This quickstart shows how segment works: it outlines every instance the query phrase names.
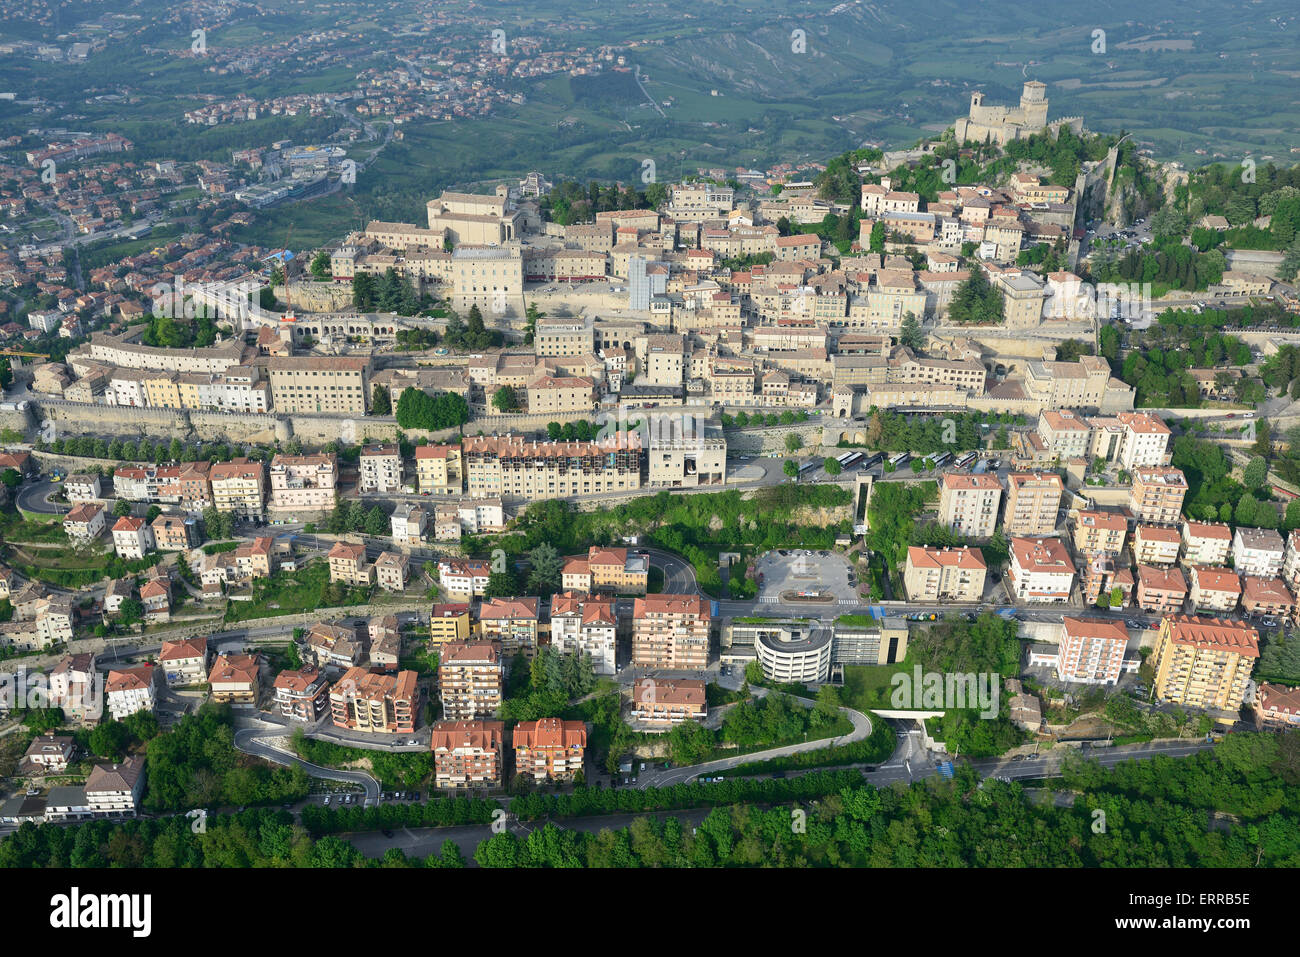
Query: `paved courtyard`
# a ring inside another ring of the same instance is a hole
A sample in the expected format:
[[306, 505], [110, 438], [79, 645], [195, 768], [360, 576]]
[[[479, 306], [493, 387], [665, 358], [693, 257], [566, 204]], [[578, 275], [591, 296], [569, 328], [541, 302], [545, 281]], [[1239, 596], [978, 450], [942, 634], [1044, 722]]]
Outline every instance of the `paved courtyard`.
[[[758, 601], [771, 604], [780, 603], [783, 595], [811, 592], [832, 597], [833, 601], [809, 601], [805, 603], [811, 614], [820, 608], [828, 611], [841, 605], [859, 605], [856, 587], [849, 583], [850, 564], [843, 556], [829, 551], [798, 549], [770, 551], [759, 558], [755, 575], [762, 575]], [[786, 597], [785, 603], [793, 605], [800, 604], [797, 600]]]

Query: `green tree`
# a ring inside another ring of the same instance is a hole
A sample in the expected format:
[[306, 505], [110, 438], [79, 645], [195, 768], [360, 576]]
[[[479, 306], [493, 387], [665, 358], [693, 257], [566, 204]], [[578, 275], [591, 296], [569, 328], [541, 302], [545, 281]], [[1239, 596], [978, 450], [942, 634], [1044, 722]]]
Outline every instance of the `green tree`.
[[390, 530], [390, 524], [388, 516], [380, 506], [376, 503], [367, 514], [365, 522], [365, 530], [367, 534], [374, 536], [382, 536], [388, 534]]
[[926, 336], [916, 315], [909, 311], [904, 316], [900, 327], [899, 338], [899, 343], [915, 351], [921, 350], [925, 344]]
[[513, 597], [518, 595], [520, 591], [515, 573], [512, 569], [508, 568], [504, 571], [491, 573], [484, 593], [486, 598]]
[[527, 591], [529, 595], [549, 596], [558, 591], [561, 586], [564, 561], [555, 547], [548, 542], [541, 542], [529, 552], [529, 574], [527, 584]]
[[842, 468], [836, 458], [830, 457], [824, 458], [823, 468], [827, 474], [833, 477], [842, 474]]
[[803, 439], [798, 433], [792, 432], [785, 435], [784, 444], [787, 451], [792, 453], [797, 451], [803, 447]]
[[12, 468], [6, 468], [0, 475], [0, 483], [2, 483], [10, 490], [14, 489], [21, 483], [22, 479], [20, 473], [16, 470]]
[[329, 279], [331, 272], [331, 262], [328, 253], [321, 251], [314, 256], [311, 262], [310, 271], [315, 278], [319, 280]]
[[518, 402], [516, 396], [515, 390], [512, 386], [503, 385], [494, 392], [492, 402], [494, 408], [501, 412], [508, 412], [513, 411], [518, 408]]
[[376, 384], [373, 388], [371, 404], [371, 413], [378, 416], [386, 416], [392, 414], [391, 395], [389, 389], [382, 385]]
[[1268, 468], [1266, 460], [1262, 457], [1256, 456], [1249, 460], [1243, 471], [1243, 480], [1247, 487], [1253, 489], [1261, 488], [1266, 484]]
[[144, 616], [144, 608], [142, 603], [139, 599], [132, 597], [123, 600], [119, 608], [119, 619], [123, 625], [130, 625], [142, 621]]
[[124, 517], [130, 515], [132, 510], [132, 503], [125, 499], [118, 499], [114, 507], [113, 514], [117, 517]]
[[786, 459], [783, 466], [783, 471], [786, 476], [792, 478], [796, 477], [799, 472], [799, 467], [796, 461], [790, 459]]

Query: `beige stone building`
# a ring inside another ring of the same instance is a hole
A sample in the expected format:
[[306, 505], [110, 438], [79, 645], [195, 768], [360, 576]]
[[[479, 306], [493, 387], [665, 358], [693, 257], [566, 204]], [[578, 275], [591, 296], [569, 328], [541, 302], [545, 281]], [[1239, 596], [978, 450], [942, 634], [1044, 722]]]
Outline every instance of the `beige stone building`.
[[1185, 477], [1181, 470], [1171, 467], [1146, 467], [1134, 469], [1130, 494], [1130, 509], [1139, 520], [1176, 526], [1182, 519], [1182, 504], [1188, 489]]
[[662, 594], [635, 599], [633, 613], [632, 663], [637, 666], [679, 669], [704, 669], [708, 662], [712, 616], [708, 602], [700, 596]]
[[462, 449], [460, 444], [418, 445], [415, 450], [415, 462], [420, 492], [428, 492], [432, 495], [459, 495], [463, 489]]
[[370, 360], [365, 358], [304, 356], [268, 359], [267, 366], [274, 410], [279, 413], [329, 413], [362, 417], [366, 414]]
[[983, 593], [987, 570], [982, 554], [978, 548], [940, 548], [911, 546], [908, 551], [904, 572], [904, 583], [908, 599], [912, 601], [949, 601], [962, 602], [979, 601]]
[[267, 492], [266, 468], [264, 464], [241, 457], [225, 463], [214, 463], [209, 471], [214, 506], [218, 511], [231, 513], [241, 517], [260, 517], [264, 510]]
[[965, 535], [976, 538], [990, 538], [996, 529], [1002, 492], [1001, 483], [995, 475], [947, 473], [940, 478], [939, 523]]
[[1009, 473], [1007, 496], [1004, 518], [1004, 530], [1007, 535], [1028, 536], [1044, 536], [1054, 533], [1064, 487], [1061, 478], [1055, 473], [1039, 472]]

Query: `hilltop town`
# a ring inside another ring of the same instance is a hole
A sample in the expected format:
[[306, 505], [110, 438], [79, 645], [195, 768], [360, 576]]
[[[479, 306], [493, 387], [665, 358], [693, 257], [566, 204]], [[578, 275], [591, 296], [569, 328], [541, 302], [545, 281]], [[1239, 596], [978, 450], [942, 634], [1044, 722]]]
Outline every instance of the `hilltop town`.
[[[71, 276], [52, 247], [8, 261], [10, 283], [41, 298], [8, 325], [0, 440], [0, 632], [8, 719], [31, 730], [3, 772], [22, 788], [0, 806], [0, 826], [129, 818], [193, 805], [178, 760], [155, 778], [137, 745], [166, 734], [191, 743], [225, 726], [231, 751], [265, 760], [255, 800], [247, 780], [213, 787], [208, 804], [281, 803], [321, 834], [371, 808], [469, 794], [527, 809], [592, 785], [640, 791], [846, 765], [872, 782], [952, 775], [959, 755], [986, 777], [1051, 777], [1084, 742], [1152, 742], [1137, 757], [1208, 750], [1221, 735], [1294, 729], [1300, 721], [1300, 611], [1300, 354], [1294, 330], [1300, 299], [1286, 275], [1300, 216], [1293, 170], [1265, 169], [1248, 202], [1207, 175], [1191, 182], [1072, 117], [1051, 119], [1045, 84], [1027, 81], [1018, 108], [987, 104], [979, 93], [948, 135], [893, 154], [867, 148], [799, 169], [703, 169], [672, 183], [583, 187], [533, 170], [481, 192], [440, 191], [408, 222], [369, 221], [314, 249], [247, 247], [213, 229]], [[114, 219], [113, 208], [64, 205], [102, 149], [85, 143], [57, 191], [61, 214]], [[988, 702], [919, 691], [955, 660]], [[108, 169], [131, 188], [168, 172]], [[843, 785], [825, 770], [797, 787]], [[206, 107], [193, 122], [223, 122]]]

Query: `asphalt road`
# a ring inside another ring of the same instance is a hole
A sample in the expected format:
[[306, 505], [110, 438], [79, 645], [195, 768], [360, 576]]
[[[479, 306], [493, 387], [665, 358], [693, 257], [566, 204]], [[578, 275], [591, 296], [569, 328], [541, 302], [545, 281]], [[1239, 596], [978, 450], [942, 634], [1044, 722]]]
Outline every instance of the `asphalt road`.
[[16, 504], [22, 510], [39, 514], [63, 514], [69, 506], [48, 501], [48, 497], [58, 490], [59, 484], [46, 480], [28, 481], [19, 487], [16, 497]]
[[302, 760], [292, 754], [271, 746], [262, 739], [285, 735], [287, 729], [258, 722], [262, 726], [239, 729], [234, 733], [234, 744], [238, 750], [281, 765], [302, 767], [312, 776], [361, 786], [365, 793], [365, 806], [372, 806], [378, 803], [381, 792], [379, 782], [366, 772], [338, 770], [319, 766]]
[[[849, 718], [853, 725], [853, 731], [846, 735], [829, 739], [823, 738], [765, 750], [680, 768], [662, 769], [649, 768], [640, 774], [636, 787], [643, 790], [653, 787], [665, 787], [693, 780], [700, 776], [707, 776], [714, 772], [729, 770], [744, 764], [797, 754], [802, 752], [849, 744], [868, 738], [872, 732], [871, 720], [863, 713], [847, 708], [840, 708], [841, 712]], [[795, 700], [810, 708], [816, 702], [795, 696]], [[765, 689], [754, 689], [760, 697], [766, 693]]]

